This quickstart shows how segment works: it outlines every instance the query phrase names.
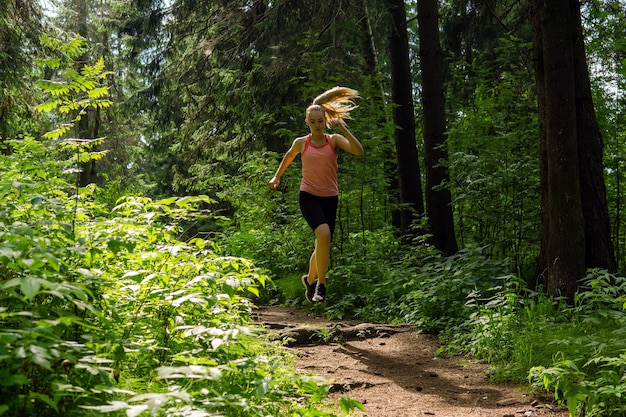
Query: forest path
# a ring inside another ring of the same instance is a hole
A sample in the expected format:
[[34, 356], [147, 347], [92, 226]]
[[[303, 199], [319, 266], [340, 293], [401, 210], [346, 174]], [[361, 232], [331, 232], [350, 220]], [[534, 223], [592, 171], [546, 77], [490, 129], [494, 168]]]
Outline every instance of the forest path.
[[452, 417], [569, 417], [567, 410], [552, 405], [550, 396], [538, 397], [530, 394], [525, 386], [489, 383], [485, 375], [486, 366], [466, 357], [435, 358], [439, 343], [437, 336], [420, 333], [412, 327], [331, 321], [292, 307], [272, 307], [259, 307], [254, 313], [255, 320], [265, 325], [277, 339], [292, 340], [286, 344], [288, 349], [292, 349], [298, 358], [296, 365], [299, 370], [325, 378], [330, 383], [332, 399], [347, 396], [364, 404], [367, 413], [356, 411], [355, 416], [382, 417], [404, 417], [427, 416]]

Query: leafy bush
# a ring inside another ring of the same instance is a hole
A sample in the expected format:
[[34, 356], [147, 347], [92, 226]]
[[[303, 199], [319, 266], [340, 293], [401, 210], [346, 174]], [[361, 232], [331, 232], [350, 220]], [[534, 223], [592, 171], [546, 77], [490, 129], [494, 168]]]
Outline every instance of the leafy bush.
[[478, 293], [469, 294], [467, 306], [470, 316], [460, 325], [446, 330], [442, 336], [446, 344], [440, 351], [447, 354], [467, 353], [492, 365], [489, 371], [492, 380], [501, 382], [508, 381], [525, 382], [530, 367], [550, 360], [554, 352], [546, 342], [546, 335], [567, 327], [568, 319], [560, 313], [566, 304], [561, 300], [553, 300], [541, 294], [528, 291], [522, 281], [513, 276], [504, 276], [503, 281], [508, 285], [500, 287], [494, 295], [485, 299], [481, 298]]
[[503, 289], [515, 284], [511, 280], [511, 276], [506, 274], [508, 266], [506, 261], [495, 260], [485, 256], [482, 252], [483, 248], [468, 249], [460, 251], [451, 257], [429, 258], [419, 261], [419, 265], [408, 270], [413, 272], [409, 280], [404, 283], [407, 292], [400, 298], [399, 305], [404, 321], [417, 324], [424, 332], [437, 332], [456, 327], [468, 319], [471, 312], [466, 305], [469, 297], [477, 297], [487, 299], [494, 296]]
[[458, 326], [466, 321], [472, 313], [467, 306], [468, 297], [495, 297], [501, 290], [519, 284], [516, 278], [506, 274], [508, 266], [506, 262], [494, 260], [482, 255], [482, 248], [466, 249], [451, 257], [443, 257], [433, 248], [427, 245], [403, 247], [393, 235], [393, 230], [354, 234], [344, 247], [344, 251], [335, 255], [329, 274], [329, 284], [327, 315], [331, 317], [358, 319], [375, 322], [397, 322], [417, 324], [422, 331], [435, 333]]
[[[61, 72], [60, 82], [39, 82], [50, 98], [36, 109], [43, 113], [55, 111], [70, 119], [42, 137], [48, 146], [29, 137], [11, 142], [0, 163], [0, 342], [0, 415], [13, 416], [33, 415], [64, 416], [110, 413], [118, 415], [264, 416], [269, 415], [333, 416], [330, 412], [319, 411], [329, 387], [312, 377], [296, 374], [285, 352], [267, 340], [264, 332], [250, 322], [251, 297], [256, 297], [268, 277], [248, 259], [225, 255], [214, 241], [197, 238], [182, 240], [189, 229], [202, 222], [215, 222], [214, 201], [205, 196], [167, 198], [157, 201], [144, 197], [122, 197], [112, 210], [96, 200], [102, 193], [94, 186], [80, 187], [63, 179], [66, 174], [79, 174], [81, 165], [102, 158], [106, 152], [94, 152], [90, 147], [104, 140], [62, 139], [82, 117], [86, 106], [108, 108], [107, 89], [98, 84], [106, 75], [103, 61], [76, 72], [72, 61], [82, 49], [79, 37], [64, 46], [47, 37], [43, 43], [64, 57], [43, 61], [44, 66]], [[347, 413], [361, 404], [345, 398], [339, 404], [340, 412]]]
[[[215, 413], [246, 416], [275, 414], [276, 410], [286, 408], [283, 398], [298, 394], [298, 377], [280, 376], [289, 374], [279, 355], [267, 355], [271, 352], [248, 321], [252, 307], [245, 295], [258, 295], [258, 285], [264, 282], [265, 276], [245, 259], [219, 255], [211, 243], [198, 238], [184, 243], [164, 231], [157, 213], [168, 216], [168, 205], [143, 198], [128, 198], [114, 209], [116, 217], [105, 220], [88, 233], [94, 238], [91, 260], [98, 269], [106, 267], [108, 273], [102, 277], [106, 284], [101, 307], [116, 319], [105, 330], [113, 335], [112, 340], [121, 341], [123, 353], [115, 365], [123, 385], [127, 374], [132, 384], [153, 385], [158, 389], [124, 399], [110, 398], [107, 404], [88, 406], [105, 413], [124, 409], [127, 413], [162, 410], [165, 415], [211, 415]], [[176, 211], [204, 198], [171, 199]], [[121, 236], [127, 236], [124, 246], [110, 243]]]
[[0, 232], [2, 244], [0, 248], [0, 340], [0, 398], [4, 399], [0, 410], [11, 415], [32, 415], [35, 409], [49, 409], [62, 414], [71, 408], [83, 387], [106, 382], [106, 372], [99, 372], [102, 362], [96, 355], [92, 345], [82, 338], [83, 333], [94, 331], [87, 317], [97, 315], [93, 300], [93, 293], [84, 280], [89, 271], [79, 267], [85, 250], [84, 242], [76, 237], [74, 230], [74, 201], [65, 193], [70, 186], [58, 177], [61, 166], [45, 161], [46, 149], [27, 136], [23, 141], [12, 142], [13, 154], [3, 158], [0, 170]]
[[[0, 249], [0, 341], [0, 415], [84, 415], [88, 413], [110, 413], [134, 416], [144, 413], [175, 416], [197, 415], [261, 416], [290, 414], [332, 416], [316, 408], [329, 388], [316, 379], [296, 374], [284, 352], [266, 340], [263, 332], [249, 322], [253, 307], [249, 297], [256, 297], [268, 277], [246, 259], [224, 255], [212, 241], [195, 238], [185, 242], [178, 239], [184, 233], [183, 224], [210, 216], [210, 199], [205, 196], [172, 198], [156, 201], [143, 197], [124, 197], [110, 213], [98, 205], [89, 189], [81, 189], [78, 195], [67, 194], [74, 187], [59, 179], [60, 166], [41, 162], [50, 151], [29, 138], [14, 144], [14, 154], [2, 157], [0, 188], [0, 231], [3, 243]], [[361, 405], [346, 399], [339, 404], [344, 414]], [[296, 401], [307, 396], [308, 402]]]
[[623, 398], [626, 382], [623, 376], [626, 369], [626, 351], [622, 343], [626, 321], [625, 305], [626, 279], [609, 274], [605, 271], [594, 270], [589, 273], [576, 297], [575, 305], [568, 305], [564, 300], [549, 298], [542, 294], [528, 291], [521, 281], [509, 276], [505, 281], [514, 285], [502, 286], [491, 296], [482, 298], [477, 291], [470, 294], [466, 307], [470, 314], [462, 324], [445, 329], [442, 335], [447, 344], [441, 351], [447, 353], [468, 353], [491, 364], [490, 374], [494, 380], [522, 382], [527, 379], [537, 388], [554, 392], [556, 400], [568, 406], [571, 415], [600, 416], [621, 416], [626, 412], [626, 403]]
[[391, 228], [375, 232], [367, 231], [359, 233], [352, 233], [343, 245], [340, 251], [337, 247], [332, 254], [331, 260], [332, 264], [328, 274], [329, 285], [327, 314], [331, 317], [342, 319], [348, 318], [374, 322], [384, 322], [393, 321], [396, 301], [404, 291], [402, 284], [405, 281], [393, 275], [402, 273], [390, 267], [398, 264], [401, 254], [398, 240], [393, 235]]
[[536, 385], [552, 391], [559, 402], [566, 403], [572, 415], [620, 417], [626, 413], [626, 401], [623, 394], [626, 390], [626, 350], [623, 345], [624, 331], [626, 323], [626, 278], [613, 276], [605, 271], [590, 271], [585, 281], [587, 288], [577, 294], [575, 305], [565, 310], [564, 314], [572, 319], [566, 333], [560, 331], [548, 339], [548, 343], [555, 348], [554, 359], [550, 364], [534, 366], [529, 373], [529, 379]]

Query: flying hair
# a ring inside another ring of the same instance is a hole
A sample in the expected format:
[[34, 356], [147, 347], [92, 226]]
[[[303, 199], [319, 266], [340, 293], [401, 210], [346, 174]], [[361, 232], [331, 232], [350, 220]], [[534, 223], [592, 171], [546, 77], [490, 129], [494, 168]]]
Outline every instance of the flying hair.
[[323, 110], [325, 113], [325, 119], [328, 124], [332, 118], [338, 118], [341, 120], [350, 119], [350, 112], [358, 106], [354, 103], [353, 99], [360, 98], [358, 91], [350, 88], [337, 86], [326, 91], [315, 98], [312, 103], [306, 110], [307, 117], [311, 110]]

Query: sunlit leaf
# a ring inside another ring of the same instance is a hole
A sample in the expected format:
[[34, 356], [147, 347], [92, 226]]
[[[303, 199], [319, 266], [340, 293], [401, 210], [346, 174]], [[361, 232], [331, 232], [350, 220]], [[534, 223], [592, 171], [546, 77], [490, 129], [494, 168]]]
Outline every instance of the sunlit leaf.
[[98, 87], [91, 89], [88, 93], [88, 97], [93, 98], [100, 98], [105, 96], [108, 95], [108, 88], [106, 87]]
[[190, 366], [168, 367], [159, 367], [157, 370], [159, 379], [172, 379], [187, 378], [194, 379], [217, 380], [221, 379], [222, 373], [218, 368], [195, 365], [188, 365]]
[[345, 413], [350, 413], [356, 409], [357, 409], [363, 412], [366, 412], [364, 405], [360, 402], [356, 400], [351, 399], [347, 397], [342, 397], [339, 402], [340, 409]]
[[134, 406], [129, 406], [126, 411], [126, 413], [127, 417], [136, 417], [138, 416], [149, 409], [148, 405], [132, 405]]
[[92, 406], [80, 406], [81, 408], [91, 410], [98, 411], [102, 413], [108, 413], [126, 409], [130, 407], [128, 403], [121, 401], [110, 401], [108, 405]]
[[39, 278], [31, 276], [27, 276], [19, 278], [20, 282], [20, 289], [26, 298], [31, 300], [35, 298], [39, 291], [43, 282], [45, 282]]
[[190, 301], [194, 303], [200, 303], [204, 301], [204, 300], [199, 293], [191, 293], [193, 294], [188, 294], [183, 296], [176, 299], [172, 302], [172, 306], [177, 307], [179, 306], [186, 301]]
[[51, 360], [53, 359], [50, 353], [46, 348], [35, 345], [30, 345], [29, 349], [32, 355], [31, 356], [32, 361], [37, 364], [46, 369], [51, 369]]

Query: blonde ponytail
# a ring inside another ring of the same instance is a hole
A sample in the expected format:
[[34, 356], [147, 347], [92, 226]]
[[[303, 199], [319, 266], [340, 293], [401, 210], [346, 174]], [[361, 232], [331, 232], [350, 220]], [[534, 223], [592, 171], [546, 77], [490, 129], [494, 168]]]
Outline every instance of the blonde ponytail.
[[338, 118], [342, 120], [346, 119], [350, 119], [350, 112], [357, 107], [353, 100], [360, 97], [358, 91], [350, 88], [338, 86], [326, 91], [315, 98], [312, 105], [307, 108], [307, 117], [311, 110], [319, 109], [325, 111], [325, 118], [327, 123], [334, 118]]

